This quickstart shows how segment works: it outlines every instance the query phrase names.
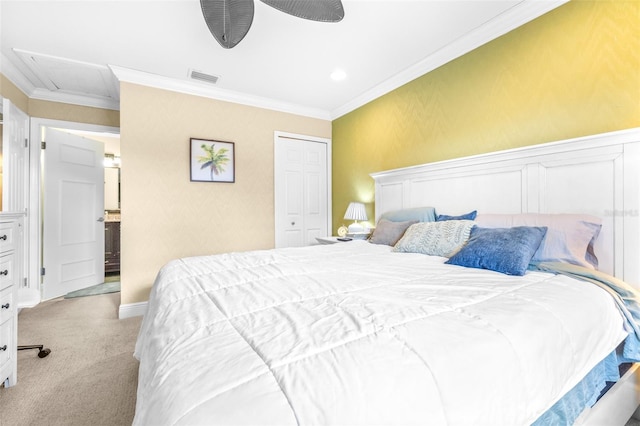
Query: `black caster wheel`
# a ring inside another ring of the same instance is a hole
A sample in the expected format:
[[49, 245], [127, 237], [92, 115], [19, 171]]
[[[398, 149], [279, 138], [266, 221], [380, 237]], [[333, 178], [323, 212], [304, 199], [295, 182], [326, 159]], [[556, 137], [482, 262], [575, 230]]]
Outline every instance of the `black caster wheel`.
[[43, 358], [47, 356], [51, 353], [51, 350], [49, 348], [45, 348], [41, 350], [40, 350], [38, 354], [39, 359], [40, 358]]

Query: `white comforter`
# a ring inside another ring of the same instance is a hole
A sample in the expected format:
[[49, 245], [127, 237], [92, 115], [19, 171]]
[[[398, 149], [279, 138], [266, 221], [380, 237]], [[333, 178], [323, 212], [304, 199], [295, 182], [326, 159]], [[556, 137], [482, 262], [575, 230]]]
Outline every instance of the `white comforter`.
[[139, 379], [135, 425], [216, 425], [239, 424], [264, 425], [374, 425], [378, 424], [469, 425], [529, 425], [624, 339], [623, 322], [611, 297], [598, 287], [561, 276], [531, 272], [521, 277], [442, 264], [445, 258], [391, 252], [389, 247], [357, 241], [339, 244], [189, 258], [171, 261], [157, 275], [134, 354], [140, 361]]

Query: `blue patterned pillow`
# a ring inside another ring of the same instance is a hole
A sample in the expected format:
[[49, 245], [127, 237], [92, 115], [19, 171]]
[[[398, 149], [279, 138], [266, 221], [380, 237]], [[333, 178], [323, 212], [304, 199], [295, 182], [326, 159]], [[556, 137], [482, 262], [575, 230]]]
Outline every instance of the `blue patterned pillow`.
[[459, 220], [475, 220], [475, 219], [477, 215], [477, 211], [475, 210], [471, 212], [469, 212], [469, 213], [457, 216], [445, 215], [437, 215], [436, 220], [437, 221]]
[[521, 226], [509, 228], [485, 228], [473, 227], [468, 243], [445, 263], [474, 268], [487, 269], [511, 275], [524, 275], [530, 262], [544, 237], [547, 231], [547, 227], [528, 227]]

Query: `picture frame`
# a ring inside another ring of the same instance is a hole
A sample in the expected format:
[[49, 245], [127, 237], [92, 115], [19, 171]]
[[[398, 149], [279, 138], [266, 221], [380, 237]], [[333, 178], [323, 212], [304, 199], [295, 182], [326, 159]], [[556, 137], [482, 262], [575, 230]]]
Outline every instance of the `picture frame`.
[[235, 183], [235, 143], [226, 141], [214, 140], [195, 138], [190, 138], [190, 180], [193, 182], [210, 182]]

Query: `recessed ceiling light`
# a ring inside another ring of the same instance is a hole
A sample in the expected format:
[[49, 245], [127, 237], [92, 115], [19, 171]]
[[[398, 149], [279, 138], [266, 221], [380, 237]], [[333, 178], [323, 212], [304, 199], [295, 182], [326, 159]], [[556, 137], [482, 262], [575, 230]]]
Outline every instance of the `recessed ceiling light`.
[[344, 71], [340, 69], [337, 69], [333, 71], [330, 76], [332, 80], [336, 81], [340, 81], [346, 79], [347, 76], [345, 71]]

